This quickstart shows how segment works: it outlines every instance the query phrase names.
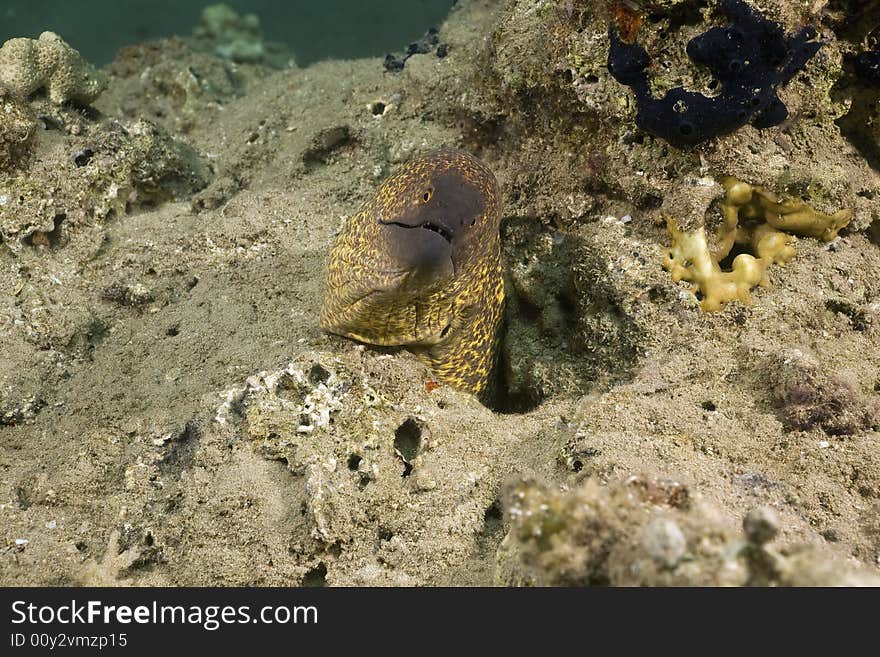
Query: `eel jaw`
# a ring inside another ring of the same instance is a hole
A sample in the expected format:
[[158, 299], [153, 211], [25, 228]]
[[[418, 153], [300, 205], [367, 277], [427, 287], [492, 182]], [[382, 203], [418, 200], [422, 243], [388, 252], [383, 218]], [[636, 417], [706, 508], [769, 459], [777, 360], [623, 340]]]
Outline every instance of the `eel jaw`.
[[455, 277], [456, 269], [452, 240], [453, 234], [451, 230], [440, 222], [425, 222], [417, 225], [379, 220], [380, 227], [385, 243], [385, 252], [391, 260], [393, 269], [407, 272], [407, 276], [401, 283], [402, 291], [413, 291], [430, 286], [434, 283]]

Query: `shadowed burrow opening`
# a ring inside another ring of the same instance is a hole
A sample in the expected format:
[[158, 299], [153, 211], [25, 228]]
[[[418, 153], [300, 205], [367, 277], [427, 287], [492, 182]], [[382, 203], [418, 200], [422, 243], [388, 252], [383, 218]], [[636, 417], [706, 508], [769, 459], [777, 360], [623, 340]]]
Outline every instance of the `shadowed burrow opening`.
[[853, 330], [858, 331], [869, 331], [873, 324], [873, 320], [867, 309], [854, 303], [849, 299], [826, 299], [825, 306], [830, 312], [844, 316], [849, 322]]
[[401, 477], [408, 477], [412, 472], [414, 460], [418, 454], [421, 445], [422, 427], [420, 422], [413, 418], [407, 418], [395, 431], [394, 447], [397, 455], [402, 461], [405, 466]]
[[371, 476], [369, 472], [361, 470], [361, 465], [363, 461], [363, 457], [355, 452], [349, 455], [347, 462], [347, 466], [349, 470], [357, 475], [359, 490], [363, 490], [371, 481]]
[[536, 386], [515, 386], [511, 380], [511, 359], [509, 353], [504, 348], [499, 355], [492, 385], [486, 404], [491, 410], [503, 414], [525, 414], [538, 408], [545, 398], [542, 390]]
[[326, 586], [327, 567], [322, 561], [319, 564], [308, 571], [304, 576], [302, 582], [302, 587], [322, 587]]
[[497, 499], [484, 511], [484, 520], [481, 532], [482, 537], [487, 538], [498, 535], [503, 528], [503, 510], [501, 501]]
[[319, 363], [314, 363], [310, 369], [307, 376], [309, 382], [315, 385], [326, 384], [332, 374], [323, 366]]
[[[876, 119], [876, 111], [871, 108], [872, 102], [860, 97], [853, 102], [851, 111], [835, 121], [842, 134], [847, 140], [862, 156], [875, 171], [880, 171], [880, 145], [871, 133], [867, 126], [872, 124]], [[880, 99], [880, 93], [875, 97]], [[876, 106], [876, 99], [872, 103]]]
[[53, 229], [47, 232], [41, 231], [35, 231], [25, 237], [23, 241], [25, 245], [35, 247], [44, 247], [54, 249], [63, 245], [62, 225], [66, 218], [66, 214], [56, 214], [53, 220]]
[[578, 343], [581, 310], [574, 269], [580, 246], [577, 236], [550, 227], [540, 218], [517, 217], [505, 219], [501, 227], [502, 255], [505, 278], [505, 320], [499, 343], [496, 365], [484, 402], [494, 411], [504, 414], [523, 414], [536, 410], [547, 398], [584, 394], [595, 376]]
[[[842, 135], [859, 153], [874, 170], [880, 170], [880, 145], [875, 135], [876, 123], [880, 115], [877, 104], [880, 99], [880, 89], [870, 75], [866, 77], [865, 71], [860, 64], [860, 59], [871, 52], [860, 48], [858, 52], [843, 57], [843, 71], [832, 88], [829, 96], [836, 102], [849, 104], [849, 111], [834, 121]], [[864, 25], [864, 21], [852, 21], [860, 30]], [[880, 5], [873, 10], [880, 16]], [[854, 43], [860, 43], [863, 37], [859, 37]], [[875, 42], [878, 35], [871, 37]]]
[[163, 447], [164, 451], [158, 464], [159, 469], [163, 476], [169, 476], [179, 479], [182, 473], [192, 467], [196, 455], [200, 447], [202, 432], [200, 419], [195, 417], [187, 421], [183, 428], [172, 433]]
[[[868, 238], [870, 242], [880, 247], [880, 219], [874, 219], [867, 229], [866, 233]], [[873, 200], [874, 199], [866, 194], [864, 196]]]

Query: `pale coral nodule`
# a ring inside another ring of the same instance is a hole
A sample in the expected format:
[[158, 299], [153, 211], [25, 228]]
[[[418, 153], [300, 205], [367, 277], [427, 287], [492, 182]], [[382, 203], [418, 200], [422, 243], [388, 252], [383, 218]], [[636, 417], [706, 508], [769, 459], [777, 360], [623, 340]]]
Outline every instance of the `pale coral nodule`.
[[0, 85], [16, 96], [25, 99], [44, 89], [50, 102], [57, 105], [72, 101], [86, 106], [95, 101], [107, 86], [107, 78], [86, 60], [57, 34], [48, 31], [42, 33], [38, 39], [14, 38], [7, 41], [0, 48]]

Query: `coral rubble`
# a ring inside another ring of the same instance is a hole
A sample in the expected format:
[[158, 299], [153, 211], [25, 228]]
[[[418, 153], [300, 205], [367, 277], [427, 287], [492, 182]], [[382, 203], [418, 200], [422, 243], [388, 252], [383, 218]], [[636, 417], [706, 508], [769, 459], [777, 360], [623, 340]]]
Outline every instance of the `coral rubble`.
[[627, 44], [621, 40], [614, 28], [610, 29], [609, 69], [617, 81], [633, 88], [638, 106], [637, 125], [677, 147], [691, 146], [736, 130], [750, 122], [755, 128], [767, 128], [781, 123], [788, 115], [788, 110], [777, 94], [777, 88], [786, 85], [818, 51], [822, 44], [813, 40], [816, 34], [812, 27], [804, 27], [792, 36], [786, 36], [781, 25], [767, 20], [742, 0], [725, 0], [722, 7], [732, 23], [726, 27], [714, 27], [687, 43], [687, 53], [694, 62], [708, 68], [720, 86], [720, 93], [712, 97], [680, 87], [672, 88], [660, 99], [653, 97], [648, 72], [652, 62], [646, 50], [638, 43]]
[[0, 49], [0, 84], [18, 97], [27, 98], [41, 90], [45, 90], [50, 101], [58, 105], [71, 101], [85, 105], [93, 103], [108, 85], [104, 75], [82, 58], [80, 54], [54, 32], [42, 32], [38, 39], [14, 38], [6, 41]]
[[239, 62], [260, 62], [266, 55], [261, 33], [259, 16], [252, 14], [240, 15], [225, 3], [205, 6], [198, 24], [193, 31], [195, 45], [203, 49], [214, 53], [224, 58]]
[[[741, 533], [728, 526], [714, 509], [702, 503], [693, 504], [678, 495], [682, 489], [679, 483], [632, 477], [618, 485], [604, 486], [590, 478], [568, 491], [560, 491], [540, 482], [527, 479], [511, 484], [506, 495], [506, 513], [511, 529], [498, 551], [498, 583], [507, 585], [718, 586], [838, 585], [875, 586], [878, 578], [864, 570], [856, 570], [805, 545], [783, 550], [773, 545], [781, 523], [773, 507], [756, 507], [744, 517]], [[660, 496], [647, 494], [651, 491], [671, 490], [672, 494]]]
[[780, 420], [787, 430], [808, 431], [819, 428], [829, 435], [853, 435], [880, 427], [880, 400], [874, 395], [865, 395], [849, 382], [824, 371], [814, 359], [796, 348], [784, 351], [770, 369], [770, 380], [774, 402]]
[[36, 117], [26, 106], [19, 102], [15, 98], [5, 94], [0, 89], [0, 169], [21, 165], [33, 146], [34, 140], [38, 125]]

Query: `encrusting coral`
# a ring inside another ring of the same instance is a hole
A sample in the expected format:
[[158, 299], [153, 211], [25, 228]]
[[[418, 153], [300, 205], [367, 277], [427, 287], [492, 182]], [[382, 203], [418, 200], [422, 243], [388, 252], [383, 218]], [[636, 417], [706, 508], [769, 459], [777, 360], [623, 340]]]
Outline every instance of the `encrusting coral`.
[[55, 33], [47, 31], [42, 33], [38, 39], [14, 38], [6, 41], [0, 49], [0, 84], [16, 96], [25, 99], [41, 90], [45, 90], [51, 103], [59, 105], [70, 101], [85, 105], [94, 102], [106, 88], [107, 82], [105, 76], [88, 62], [74, 49]]
[[[721, 180], [727, 194], [719, 204], [722, 211], [722, 223], [718, 230], [716, 250], [710, 250], [705, 228], [690, 232], [682, 231], [671, 217], [666, 218], [672, 245], [664, 257], [663, 267], [669, 271], [676, 282], [683, 280], [694, 283], [694, 292], [703, 295], [700, 304], [704, 312], [720, 311], [732, 299], [750, 304], [750, 290], [758, 285], [769, 285], [768, 270], [771, 264], [785, 264], [796, 255], [796, 234], [831, 241], [852, 220], [852, 210], [842, 209], [832, 214], [820, 213], [801, 200], [783, 199], [760, 187], [750, 185], [731, 177]], [[731, 271], [723, 271], [720, 264], [731, 252], [736, 244], [749, 246], [753, 254], [741, 253], [733, 260]]]

